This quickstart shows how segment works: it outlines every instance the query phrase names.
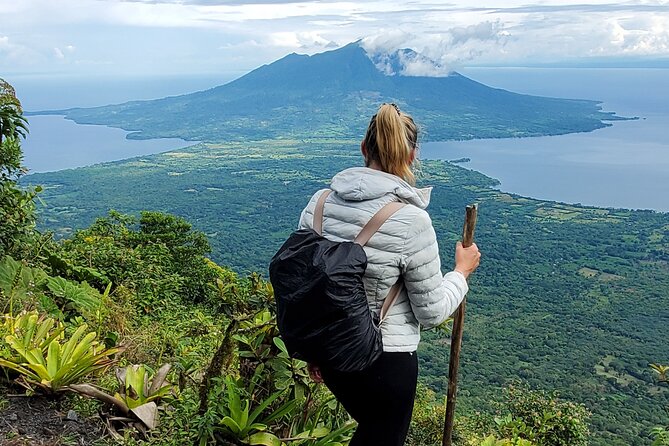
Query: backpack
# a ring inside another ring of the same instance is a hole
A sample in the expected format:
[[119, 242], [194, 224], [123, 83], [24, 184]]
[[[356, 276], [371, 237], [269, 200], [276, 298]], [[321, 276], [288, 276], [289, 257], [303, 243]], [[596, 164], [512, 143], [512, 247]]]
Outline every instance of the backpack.
[[402, 284], [401, 279], [392, 287], [384, 302], [380, 317], [370, 310], [363, 284], [363, 276], [368, 262], [363, 247], [387, 219], [406, 204], [398, 202], [391, 202], [378, 211], [364, 227], [354, 241], [335, 242], [322, 237], [323, 210], [325, 201], [332, 191], [328, 190], [319, 197], [314, 213], [313, 229], [304, 229], [293, 232], [273, 257], [269, 267], [270, 277], [277, 307], [277, 324], [282, 338], [290, 355], [313, 364], [345, 372], [364, 370], [383, 353], [380, 324], [399, 294]]

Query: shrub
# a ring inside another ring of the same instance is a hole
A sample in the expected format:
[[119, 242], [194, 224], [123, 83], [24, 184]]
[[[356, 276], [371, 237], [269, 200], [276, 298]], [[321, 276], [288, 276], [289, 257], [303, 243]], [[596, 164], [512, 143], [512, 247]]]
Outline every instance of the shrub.
[[204, 256], [211, 250], [204, 234], [192, 229], [191, 225], [178, 217], [157, 212], [142, 212], [139, 222], [135, 217], [111, 211], [107, 217], [98, 219], [88, 228], [77, 232], [74, 237], [63, 242], [60, 252], [54, 255], [63, 264], [71, 265], [80, 269], [85, 265], [97, 270], [103, 277], [117, 285], [122, 285], [137, 292], [140, 306], [146, 313], [167, 308], [172, 301], [195, 302], [206, 301], [217, 293], [211, 286], [219, 275]]
[[406, 446], [440, 446], [442, 443], [443, 425], [445, 417], [445, 404], [437, 401], [435, 393], [424, 385], [419, 384], [417, 389], [411, 425], [406, 442]]
[[571, 402], [560, 400], [555, 392], [549, 393], [541, 391], [532, 390], [523, 385], [511, 385], [505, 391], [506, 395], [505, 414], [495, 419], [500, 434], [507, 438], [517, 438], [529, 440], [539, 446], [586, 446], [589, 434], [587, 421], [590, 414], [583, 405]]
[[33, 198], [42, 189], [38, 187], [32, 190], [24, 190], [18, 186], [18, 179], [28, 171], [22, 166], [22, 152], [20, 144], [20, 137], [25, 138], [27, 131], [27, 121], [24, 117], [20, 102], [16, 97], [14, 88], [4, 80], [0, 78], [0, 223], [0, 257], [6, 254], [15, 254], [21, 251], [24, 242], [34, 234], [35, 219]]
[[0, 310], [15, 314], [22, 309], [37, 308], [61, 320], [68, 319], [81, 315], [93, 318], [100, 309], [102, 301], [109, 295], [109, 285], [103, 295], [90, 286], [86, 282], [78, 283], [58, 277], [51, 277], [43, 269], [28, 266], [23, 262], [15, 260], [11, 256], [0, 257]]

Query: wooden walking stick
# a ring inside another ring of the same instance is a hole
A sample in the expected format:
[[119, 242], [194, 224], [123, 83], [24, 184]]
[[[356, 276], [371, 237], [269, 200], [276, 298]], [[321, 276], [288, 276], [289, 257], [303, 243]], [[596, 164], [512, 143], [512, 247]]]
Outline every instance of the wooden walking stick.
[[[464, 299], [455, 313], [452, 332], [449, 365], [449, 379], [447, 396], [446, 413], [443, 435], [442, 446], [451, 446], [456, 398], [458, 374], [466, 304], [466, 299]], [[466, 206], [466, 214], [463, 228], [462, 243], [463, 247], [467, 247], [472, 246], [477, 218], [477, 204]]]

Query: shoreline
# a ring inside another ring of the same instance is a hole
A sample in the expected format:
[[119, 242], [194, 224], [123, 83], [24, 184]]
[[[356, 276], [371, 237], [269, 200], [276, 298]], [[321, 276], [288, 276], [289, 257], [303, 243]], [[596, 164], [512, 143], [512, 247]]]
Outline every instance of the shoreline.
[[[606, 209], [640, 211], [664, 213], [669, 212], [661, 207], [642, 206], [638, 207], [612, 204], [597, 204], [587, 198], [573, 200], [542, 196], [540, 192], [534, 194], [521, 191], [509, 186], [508, 182], [504, 178], [477, 165], [477, 159], [468, 154], [463, 156], [447, 156], [443, 157], [421, 154], [421, 159], [447, 161], [464, 169], [473, 170], [499, 182], [493, 188], [502, 192], [520, 197], [569, 205]], [[96, 166], [124, 161], [186, 149], [207, 142], [199, 141], [192, 141], [182, 138], [132, 138], [133, 132], [119, 127], [100, 124], [80, 123], [61, 113], [54, 113], [40, 114], [32, 114], [32, 116], [57, 116], [78, 126], [97, 127], [126, 132], [122, 141], [139, 142], [150, 141], [159, 142], [180, 139], [181, 146], [130, 156], [122, 155], [118, 158], [98, 161], [83, 165], [47, 170], [32, 171], [26, 176], [30, 177], [44, 173], [50, 173]], [[546, 135], [499, 138], [475, 138], [464, 140], [427, 141], [422, 144], [448, 144], [487, 143], [496, 144], [502, 142], [533, 142], [545, 141], [549, 138], [562, 138], [577, 135], [592, 135], [597, 130], [609, 129], [614, 127], [613, 123], [604, 127], [588, 131]], [[646, 118], [635, 117], [617, 120], [614, 122], [643, 122]], [[313, 138], [322, 141], [326, 138]], [[262, 141], [249, 140], [250, 143]]]
[[666, 180], [669, 169], [669, 145], [664, 134], [669, 115], [666, 111], [634, 110], [637, 118], [613, 123], [600, 131], [580, 132], [536, 138], [491, 138], [461, 141], [430, 142], [423, 144], [422, 159], [455, 160], [469, 157], [470, 161], [461, 167], [479, 172], [499, 181], [498, 190], [534, 199], [608, 209], [620, 209], [669, 213], [669, 184]]

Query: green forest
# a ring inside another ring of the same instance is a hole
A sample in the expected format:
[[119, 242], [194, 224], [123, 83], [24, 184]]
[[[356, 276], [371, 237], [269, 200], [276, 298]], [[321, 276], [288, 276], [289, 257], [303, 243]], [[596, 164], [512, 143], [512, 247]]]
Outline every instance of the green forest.
[[[0, 427], [0, 439], [11, 444], [29, 444], [20, 405], [27, 399], [10, 396], [24, 392], [44, 414], [73, 412], [87, 429], [59, 431], [60, 439], [101, 444], [346, 445], [355, 425], [324, 388], [309, 382], [305, 363], [289, 358], [275, 326], [271, 285], [263, 279], [270, 258], [297, 224], [299, 213], [313, 192], [326, 186], [336, 171], [362, 163], [355, 140], [269, 140], [200, 144], [182, 150], [78, 169], [23, 177], [20, 143], [28, 127], [11, 86], [3, 84], [0, 123], [3, 136], [0, 155], [2, 231], [0, 235], [0, 367], [1, 371], [0, 415], [9, 421]], [[461, 228], [465, 204], [480, 204], [477, 240], [485, 259], [471, 281], [463, 347], [455, 441], [457, 445], [669, 445], [666, 373], [669, 360], [663, 334], [669, 278], [669, 216], [662, 213], [595, 208], [536, 200], [499, 192], [494, 179], [445, 161], [422, 161], [419, 183], [434, 186], [430, 210], [447, 269]], [[441, 445], [449, 339], [448, 329], [425, 332], [419, 352], [421, 381], [408, 446]], [[42, 429], [43, 441], [52, 438]]]

